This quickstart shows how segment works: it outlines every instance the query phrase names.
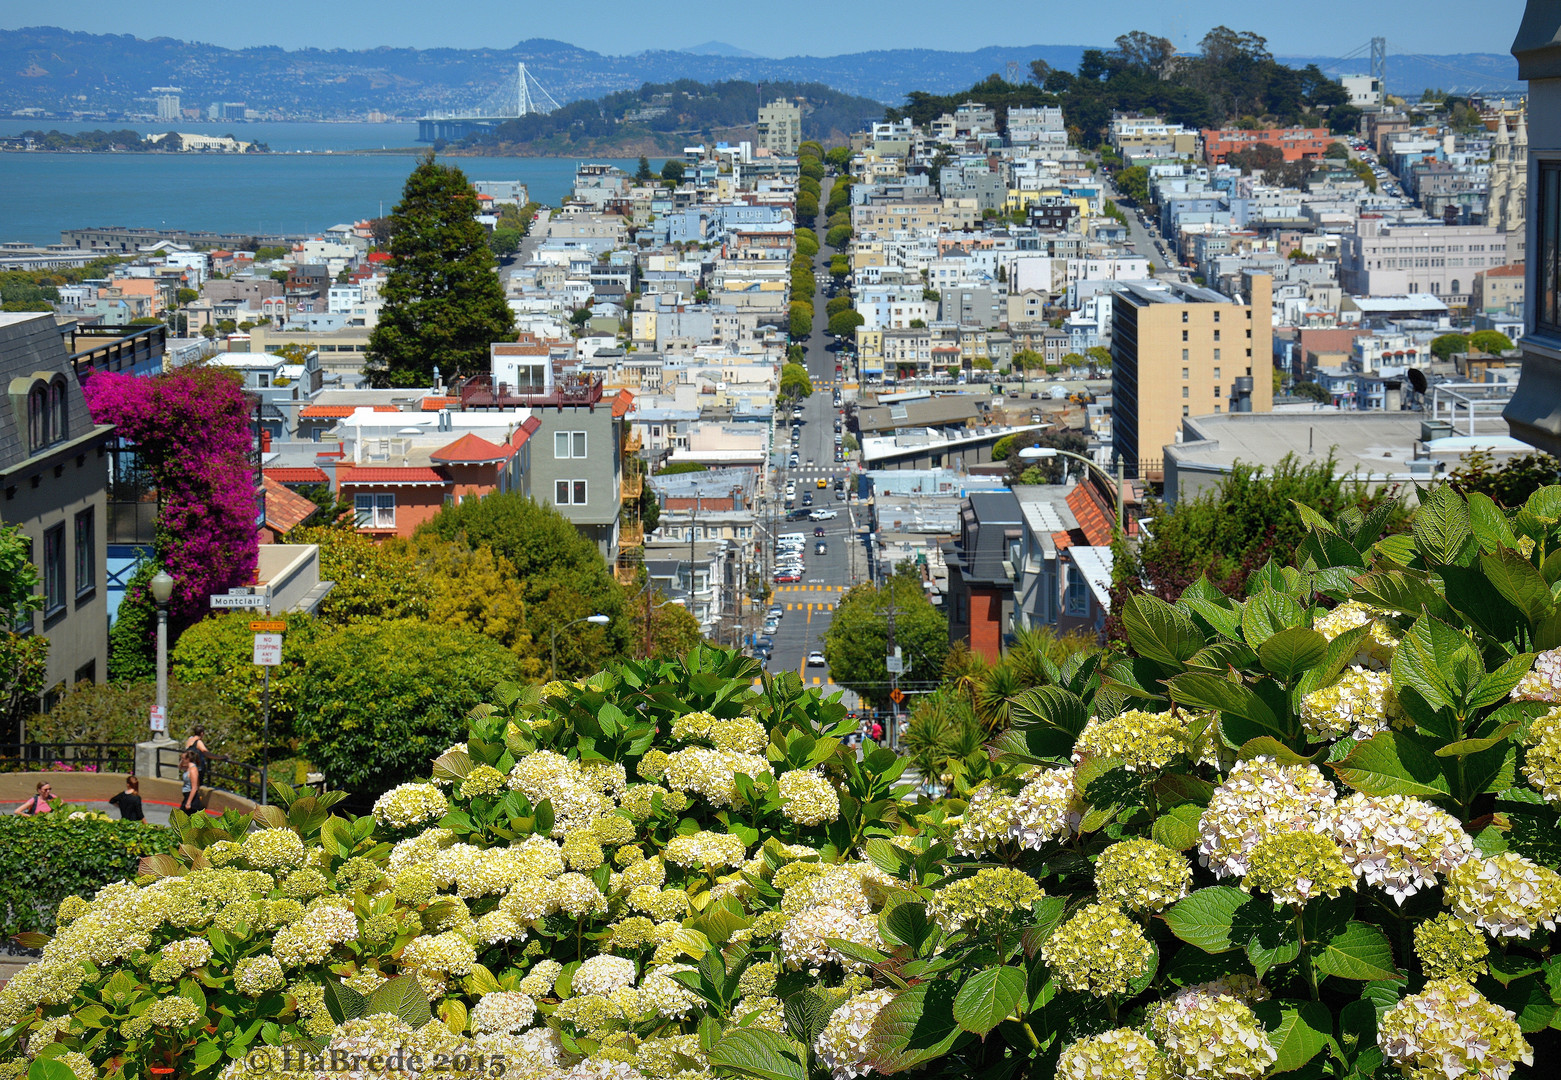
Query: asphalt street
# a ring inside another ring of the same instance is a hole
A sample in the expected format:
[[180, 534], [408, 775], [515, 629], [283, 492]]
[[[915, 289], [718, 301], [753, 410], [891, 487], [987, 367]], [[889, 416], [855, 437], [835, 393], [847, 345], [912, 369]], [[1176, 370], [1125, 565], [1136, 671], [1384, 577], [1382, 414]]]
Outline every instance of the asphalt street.
[[[776, 505], [765, 507], [764, 527], [782, 535], [799, 532], [805, 539], [804, 569], [797, 583], [774, 583], [772, 603], [784, 609], [767, 669], [776, 673], [787, 670], [797, 671], [806, 685], [838, 689], [829, 679], [827, 666], [807, 666], [807, 655], [821, 648], [839, 598], [854, 582], [865, 580], [866, 566], [863, 551], [854, 534], [856, 507], [847, 498], [855, 490], [853, 462], [836, 462], [835, 421], [839, 418], [845, 436], [843, 406], [854, 398], [856, 388], [835, 373], [838, 354], [830, 349], [834, 342], [826, 332], [830, 250], [822, 245], [814, 261], [818, 290], [813, 298], [814, 316], [812, 332], [805, 342], [806, 361], [814, 393], [802, 402], [800, 421], [778, 411], [775, 446], [784, 451], [777, 481], [771, 489]], [[832, 521], [786, 520], [784, 493], [788, 481], [796, 483], [794, 510], [825, 509], [838, 513]], [[817, 222], [798, 222], [823, 235], [822, 223], [833, 180], [825, 177]], [[845, 498], [836, 498], [835, 480], [842, 479]], [[790, 436], [794, 425], [800, 425], [800, 439], [794, 444]], [[788, 465], [791, 452], [797, 453], [798, 466]], [[827, 547], [823, 555], [815, 553], [821, 539]], [[833, 404], [837, 390], [842, 394], [840, 408]], [[856, 695], [847, 693], [845, 700], [854, 705]], [[822, 538], [813, 535], [818, 528], [825, 530]], [[810, 494], [812, 506], [803, 505]]]

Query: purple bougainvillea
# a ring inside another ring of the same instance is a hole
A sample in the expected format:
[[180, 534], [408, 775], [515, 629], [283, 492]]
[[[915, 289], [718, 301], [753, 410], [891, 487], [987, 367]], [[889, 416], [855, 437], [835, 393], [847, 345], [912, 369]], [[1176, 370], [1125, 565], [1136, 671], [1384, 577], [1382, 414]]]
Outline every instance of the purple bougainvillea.
[[155, 480], [162, 506], [158, 524], [156, 556], [176, 582], [170, 605], [170, 619], [181, 628], [199, 619], [208, 608], [210, 594], [253, 582], [258, 560], [257, 499], [251, 452], [250, 403], [236, 374], [215, 368], [196, 366], [149, 378], [97, 372], [83, 387], [94, 421], [117, 425], [119, 435], [134, 446]]

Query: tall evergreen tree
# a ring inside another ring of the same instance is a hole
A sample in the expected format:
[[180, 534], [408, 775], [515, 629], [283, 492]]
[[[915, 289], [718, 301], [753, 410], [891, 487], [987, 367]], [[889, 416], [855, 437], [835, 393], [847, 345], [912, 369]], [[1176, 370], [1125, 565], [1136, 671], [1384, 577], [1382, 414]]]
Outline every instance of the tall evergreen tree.
[[490, 343], [514, 339], [515, 326], [484, 230], [474, 217], [477, 207], [475, 191], [459, 168], [438, 164], [430, 151], [411, 173], [390, 219], [393, 266], [383, 293], [384, 305], [367, 349], [367, 372], [374, 386], [429, 386], [436, 364], [446, 380], [487, 370]]

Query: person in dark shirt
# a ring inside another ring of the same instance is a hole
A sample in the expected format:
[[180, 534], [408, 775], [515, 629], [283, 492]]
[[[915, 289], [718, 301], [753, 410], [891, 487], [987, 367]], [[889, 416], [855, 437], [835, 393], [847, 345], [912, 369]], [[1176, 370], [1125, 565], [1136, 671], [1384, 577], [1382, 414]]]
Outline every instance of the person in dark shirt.
[[126, 780], [126, 790], [109, 798], [109, 802], [119, 808], [123, 820], [144, 821], [143, 803], [139, 791], [139, 780], [133, 775], [127, 775]]

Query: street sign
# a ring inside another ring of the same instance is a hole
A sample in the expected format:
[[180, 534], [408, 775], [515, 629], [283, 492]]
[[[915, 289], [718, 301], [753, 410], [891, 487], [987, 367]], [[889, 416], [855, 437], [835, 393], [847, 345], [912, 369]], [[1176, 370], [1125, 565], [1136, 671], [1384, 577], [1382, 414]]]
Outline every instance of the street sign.
[[886, 657], [886, 669], [888, 673], [898, 675], [904, 673], [905, 667], [903, 659], [895, 656]]
[[280, 620], [251, 621], [249, 625], [251, 631], [258, 633], [268, 633], [279, 634], [285, 632], [287, 628], [287, 622]]
[[905, 696], [903, 691], [896, 687], [891, 692], [889, 696], [894, 703], [899, 704], [904, 700]]
[[237, 595], [213, 594], [210, 598], [210, 606], [215, 609], [261, 609], [268, 606], [267, 596], [261, 595]]
[[283, 635], [272, 633], [256, 633], [254, 642], [253, 663], [262, 666], [279, 666], [282, 662]]
[[167, 721], [165, 708], [155, 705], [150, 708], [150, 728], [152, 732], [166, 734], [167, 730]]

